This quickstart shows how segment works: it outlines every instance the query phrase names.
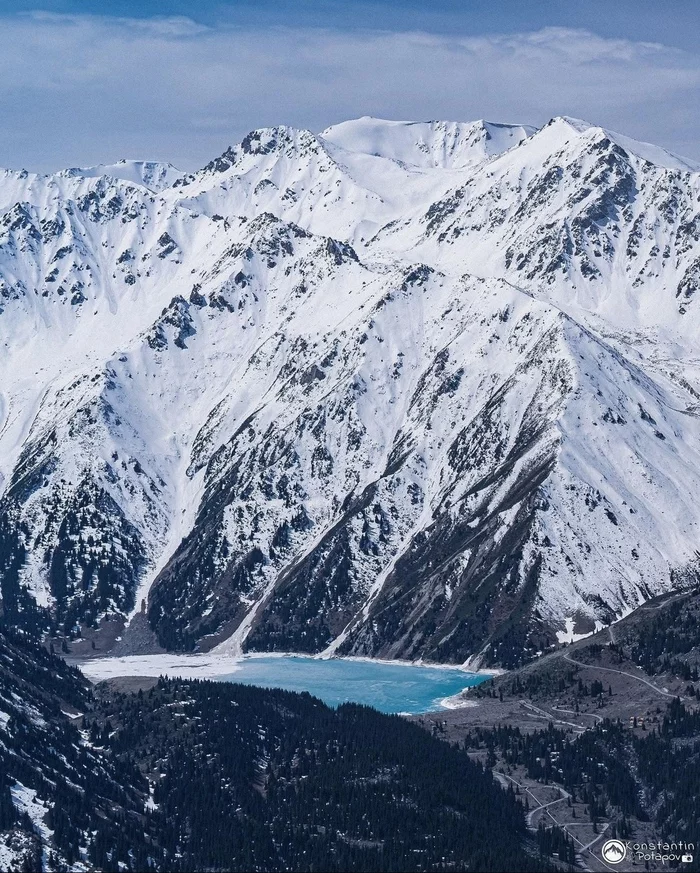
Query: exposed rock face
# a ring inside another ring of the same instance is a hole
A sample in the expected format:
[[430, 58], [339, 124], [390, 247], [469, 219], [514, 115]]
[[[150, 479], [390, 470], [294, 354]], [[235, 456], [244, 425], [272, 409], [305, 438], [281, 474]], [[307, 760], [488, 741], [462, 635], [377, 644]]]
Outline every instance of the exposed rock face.
[[486, 124], [399, 124], [361, 118], [316, 135], [284, 127], [255, 131], [201, 171], [171, 182], [168, 167], [135, 165], [46, 176], [7, 172], [0, 180], [0, 578], [4, 619], [22, 627], [69, 632], [138, 611], [146, 598], [149, 623], [165, 647], [306, 651], [513, 665], [551, 646], [570, 620], [606, 623], [653, 595], [694, 578], [700, 519], [699, 339], [693, 310], [700, 281], [700, 173], [670, 154], [570, 119], [556, 119], [540, 131]]

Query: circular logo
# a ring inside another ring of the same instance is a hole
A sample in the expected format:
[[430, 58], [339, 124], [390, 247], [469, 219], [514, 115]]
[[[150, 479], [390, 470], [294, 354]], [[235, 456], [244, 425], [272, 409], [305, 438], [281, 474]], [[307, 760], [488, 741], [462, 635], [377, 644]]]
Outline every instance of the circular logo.
[[612, 839], [605, 842], [602, 849], [602, 856], [605, 861], [611, 864], [617, 864], [623, 861], [626, 855], [626, 845], [621, 841], [616, 839]]

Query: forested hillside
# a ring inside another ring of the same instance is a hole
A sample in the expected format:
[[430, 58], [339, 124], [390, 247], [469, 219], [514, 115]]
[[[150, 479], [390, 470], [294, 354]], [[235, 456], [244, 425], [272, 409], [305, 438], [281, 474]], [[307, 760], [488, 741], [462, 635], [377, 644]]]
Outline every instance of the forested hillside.
[[[499, 761], [507, 772], [519, 767], [538, 783], [561, 785], [570, 796], [569, 808], [579, 802], [585, 804], [586, 816], [597, 830], [607, 823], [606, 836], [627, 839], [638, 836], [640, 826], [664, 842], [700, 845], [700, 713], [689, 711], [676, 697], [648, 730], [633, 730], [619, 721], [604, 720], [572, 741], [571, 732], [550, 725], [547, 729], [528, 734], [515, 727], [503, 725], [493, 729], [476, 729], [463, 740], [465, 749], [487, 749], [487, 761], [494, 765]], [[575, 849], [561, 828], [552, 828], [552, 820], [541, 823], [538, 839], [546, 854]], [[682, 869], [699, 870], [700, 863], [696, 860]], [[559, 814], [559, 822], [567, 817]]]
[[101, 685], [95, 693], [78, 672], [41, 648], [3, 633], [0, 637], [0, 866], [7, 869], [58, 870], [266, 871], [539, 870], [526, 848], [526, 829], [521, 808], [468, 753], [439, 741], [406, 720], [352, 704], [333, 710], [309, 695], [221, 683], [161, 679], [151, 688], [128, 694]]

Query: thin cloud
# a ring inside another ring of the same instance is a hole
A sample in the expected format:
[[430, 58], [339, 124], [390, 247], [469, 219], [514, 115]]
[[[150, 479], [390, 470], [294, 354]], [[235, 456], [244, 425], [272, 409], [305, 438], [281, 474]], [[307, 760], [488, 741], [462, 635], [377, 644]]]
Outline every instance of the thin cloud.
[[168, 159], [187, 169], [203, 164], [253, 127], [284, 123], [318, 129], [345, 118], [366, 114], [395, 118], [489, 119], [540, 124], [555, 114], [576, 115], [699, 158], [700, 56], [657, 44], [605, 38], [588, 31], [548, 28], [531, 33], [456, 37], [415, 32], [355, 31], [309, 28], [209, 28], [184, 18], [130, 19], [37, 13], [0, 19], [0, 105], [4, 123], [0, 132], [0, 165], [47, 169], [132, 156]]

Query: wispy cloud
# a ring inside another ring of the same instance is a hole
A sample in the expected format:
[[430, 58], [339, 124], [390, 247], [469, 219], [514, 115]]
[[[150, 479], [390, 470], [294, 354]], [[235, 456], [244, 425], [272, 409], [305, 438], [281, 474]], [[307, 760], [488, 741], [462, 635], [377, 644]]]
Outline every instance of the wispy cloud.
[[414, 32], [276, 28], [265, 29], [209, 28], [184, 18], [124, 19], [37, 13], [0, 19], [0, 164], [48, 169], [129, 155], [168, 158], [186, 168], [201, 164], [253, 127], [281, 123], [320, 129], [333, 122], [365, 113], [394, 118], [488, 119], [542, 123], [554, 114], [576, 115], [700, 158], [700, 56], [661, 45], [601, 37], [587, 31], [551, 28], [529, 33], [464, 38]]

